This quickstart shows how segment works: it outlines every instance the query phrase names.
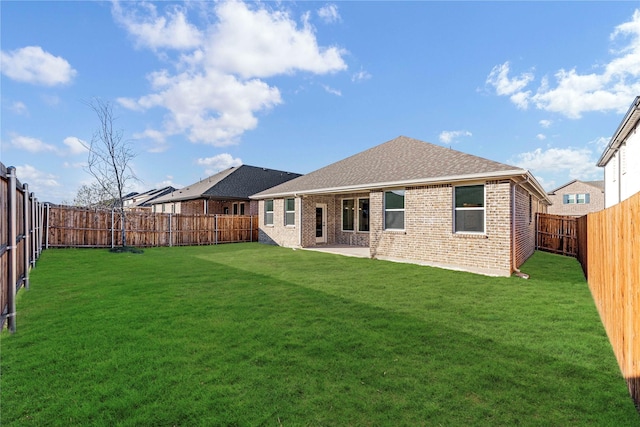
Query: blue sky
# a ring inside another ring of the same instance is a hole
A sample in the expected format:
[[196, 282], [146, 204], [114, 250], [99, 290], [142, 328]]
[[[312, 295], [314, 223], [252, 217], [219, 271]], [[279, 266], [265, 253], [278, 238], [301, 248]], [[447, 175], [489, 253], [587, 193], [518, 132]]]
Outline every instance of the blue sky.
[[640, 2], [429, 2], [344, 1], [340, 2], [215, 2], [1, 1], [1, 50], [0, 161], [18, 169], [18, 175], [42, 201], [72, 202], [79, 186], [93, 180], [83, 167], [88, 156], [81, 142], [88, 143], [100, 122], [85, 103], [96, 97], [113, 104], [117, 126], [137, 153], [132, 165], [139, 180], [129, 190], [142, 191], [167, 185], [182, 187], [230, 166], [244, 164], [307, 173], [398, 136], [405, 135], [530, 170], [548, 191], [573, 179], [602, 180], [602, 170], [594, 165], [636, 95], [640, 95]]

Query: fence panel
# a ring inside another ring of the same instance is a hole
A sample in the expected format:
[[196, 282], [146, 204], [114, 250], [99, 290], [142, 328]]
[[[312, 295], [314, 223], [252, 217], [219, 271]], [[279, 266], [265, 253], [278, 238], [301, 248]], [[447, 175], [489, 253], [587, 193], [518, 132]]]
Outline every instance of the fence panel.
[[[207, 215], [192, 215], [153, 213], [147, 210], [126, 211], [125, 224], [126, 241], [128, 246], [146, 247], [169, 246], [206, 245], [224, 243], [257, 241], [258, 231], [257, 216]], [[48, 206], [47, 222], [47, 247], [111, 247], [120, 245], [122, 232], [120, 215], [118, 211], [62, 206]]]
[[9, 180], [7, 177], [7, 171], [4, 165], [0, 163], [0, 208], [2, 213], [0, 223], [0, 272], [1, 276], [0, 281], [0, 318], [2, 322], [0, 326], [4, 326], [5, 320], [9, 310], [9, 285], [10, 281], [9, 274], [9, 249], [10, 243], [8, 227], [9, 207], [8, 201], [9, 195]]
[[591, 292], [622, 372], [627, 382], [631, 396], [640, 408], [640, 192], [635, 196], [603, 211], [589, 214], [586, 223], [587, 232], [586, 255], [588, 269], [585, 271]]
[[569, 256], [576, 256], [577, 252], [577, 230], [576, 223], [577, 221], [575, 217], [537, 213], [537, 219], [536, 248], [540, 250], [546, 251]]
[[28, 185], [22, 185], [17, 177], [15, 168], [7, 168], [0, 162], [0, 207], [1, 211], [0, 220], [0, 329], [4, 329], [5, 323], [11, 332], [16, 332], [16, 319], [15, 298], [21, 287], [29, 287], [29, 271], [33, 268], [42, 248], [42, 242], [38, 233], [42, 226], [41, 219], [36, 213], [41, 211], [42, 206], [28, 189]]

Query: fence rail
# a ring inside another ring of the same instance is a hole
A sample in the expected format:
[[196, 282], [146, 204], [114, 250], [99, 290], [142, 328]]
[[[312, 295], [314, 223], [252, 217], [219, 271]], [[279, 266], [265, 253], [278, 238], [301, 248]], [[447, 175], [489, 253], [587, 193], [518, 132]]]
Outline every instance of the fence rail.
[[4, 164], [0, 163], [0, 284], [0, 330], [6, 326], [12, 332], [16, 332], [16, 295], [22, 287], [29, 288], [29, 274], [42, 250], [43, 228], [42, 230], [43, 206], [28, 189], [28, 184], [21, 184], [16, 175], [16, 170], [12, 167], [6, 168]]
[[[127, 238], [127, 245], [141, 247], [205, 245], [240, 242], [258, 241], [258, 216], [220, 215], [194, 215], [154, 213], [147, 211], [128, 211], [125, 218], [125, 231]], [[117, 210], [108, 210], [46, 205], [46, 240], [45, 247], [113, 247], [118, 245], [121, 240], [122, 230], [122, 218]]]

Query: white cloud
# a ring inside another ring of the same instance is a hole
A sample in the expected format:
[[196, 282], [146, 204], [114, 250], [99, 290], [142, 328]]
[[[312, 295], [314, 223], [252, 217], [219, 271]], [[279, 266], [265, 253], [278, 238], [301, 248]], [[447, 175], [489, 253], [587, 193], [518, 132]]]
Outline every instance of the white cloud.
[[52, 145], [44, 143], [44, 142], [36, 138], [35, 138], [15, 134], [11, 136], [11, 145], [18, 149], [27, 151], [33, 153], [54, 152], [54, 153], [58, 151], [56, 147]]
[[195, 73], [184, 73], [174, 76], [161, 72], [150, 76], [153, 87], [157, 92], [143, 97], [135, 101], [140, 108], [164, 107], [170, 111], [170, 116], [165, 122], [165, 134], [168, 135], [186, 132], [190, 141], [206, 143], [216, 146], [223, 146], [235, 143], [240, 135], [258, 125], [254, 112], [265, 110], [281, 103], [280, 92], [276, 89], [259, 80], [240, 81], [233, 76], [220, 74], [212, 71], [205, 74]]
[[598, 137], [593, 140], [588, 142], [588, 145], [593, 145], [595, 146], [598, 153], [601, 154], [603, 153], [605, 149], [608, 145], [610, 141], [610, 138], [604, 137]]
[[31, 191], [35, 192], [39, 197], [42, 195], [47, 194], [48, 190], [62, 186], [58, 180], [58, 176], [41, 171], [30, 165], [26, 164], [23, 166], [16, 166], [16, 174], [18, 178], [23, 184], [28, 183]]
[[541, 133], [540, 133], [536, 135], [536, 138], [541, 141], [546, 139], [546, 135]]
[[360, 71], [352, 75], [352, 79], [351, 77], [352, 82], [359, 82], [364, 81], [369, 79], [373, 76], [372, 75], [366, 71], [362, 70], [360, 70]]
[[472, 133], [468, 131], [464, 130], [458, 130], [454, 131], [442, 131], [439, 136], [440, 142], [447, 144], [458, 142], [457, 140], [461, 137], [471, 137]]
[[185, 9], [179, 6], [173, 5], [167, 8], [166, 16], [159, 16], [155, 4], [141, 2], [140, 7], [146, 13], [141, 16], [132, 9], [124, 10], [116, 0], [112, 11], [114, 18], [133, 36], [140, 47], [147, 47], [153, 50], [164, 48], [183, 50], [200, 46], [202, 39], [202, 34], [198, 29], [187, 21]]
[[151, 153], [160, 153], [165, 151], [170, 147], [166, 142], [166, 137], [164, 133], [153, 129], [146, 129], [145, 131], [136, 133], [133, 134], [133, 138], [138, 139], [138, 140], [143, 139], [152, 141], [152, 146], [146, 150]]
[[[347, 67], [342, 58], [343, 51], [336, 47], [325, 48], [318, 46], [314, 30], [308, 23], [308, 14], [302, 18], [302, 28], [284, 11], [267, 9], [265, 5], [250, 6], [238, 1], [219, 2], [214, 6], [215, 17], [206, 17], [214, 23], [199, 32], [208, 37], [193, 38], [193, 43], [185, 43], [191, 50], [184, 52], [173, 62], [179, 72], [173, 73], [167, 69], [152, 72], [148, 76], [152, 92], [137, 99], [122, 98], [117, 101], [126, 108], [139, 111], [155, 108], [163, 108], [169, 111], [161, 128], [145, 130], [145, 134], [155, 133], [155, 140], [160, 141], [159, 137], [186, 133], [190, 141], [220, 146], [237, 143], [243, 133], [256, 127], [258, 123], [256, 115], [282, 103], [280, 89], [269, 85], [260, 78], [303, 71], [319, 74], [331, 73], [343, 70]], [[134, 12], [113, 12], [129, 18], [127, 29], [139, 28], [138, 21], [147, 22]], [[171, 20], [180, 15], [186, 25], [186, 12], [182, 9], [171, 9], [169, 13]], [[153, 7], [146, 7], [146, 11], [154, 21], [159, 21], [158, 11]], [[147, 42], [148, 36], [142, 45], [160, 48], [164, 44]], [[160, 144], [152, 150], [161, 151], [165, 145]], [[138, 3], [126, 3], [127, 7], [136, 7]], [[155, 31], [163, 32], [166, 27], [160, 26]], [[132, 35], [141, 37], [139, 32]], [[121, 8], [117, 2], [115, 9]]]
[[555, 87], [546, 76], [541, 79], [540, 84], [535, 92], [525, 89], [533, 80], [533, 73], [524, 73], [517, 77], [509, 77], [509, 62], [493, 67], [487, 79], [487, 83], [494, 87], [497, 95], [510, 97], [511, 101], [519, 108], [527, 108], [530, 103], [540, 110], [558, 113], [570, 118], [576, 119], [581, 117], [583, 113], [594, 111], [615, 111], [622, 114], [628, 107], [630, 102], [640, 91], [640, 10], [636, 10], [630, 21], [617, 26], [610, 36], [610, 40], [626, 42], [623, 47], [612, 52], [613, 56], [607, 64], [593, 68], [600, 71], [582, 74], [574, 68], [568, 70], [563, 68], [554, 73]]
[[175, 188], [182, 188], [185, 186], [174, 182], [174, 177], [171, 175], [167, 175], [165, 180], [158, 182], [155, 184], [155, 188], [162, 188], [164, 187], [171, 186]]
[[333, 4], [328, 4], [320, 8], [317, 12], [319, 17], [326, 23], [333, 23], [338, 22], [342, 19], [339, 14], [337, 5]]
[[548, 128], [554, 123], [550, 120], [542, 119], [544, 120], [540, 120], [539, 123], [543, 128]]
[[329, 87], [331, 86], [326, 85], [322, 85], [323, 89], [328, 93], [338, 96], [342, 96], [342, 92], [340, 90]]
[[528, 169], [537, 176], [537, 174], [566, 172], [573, 179], [594, 179], [600, 176], [602, 171], [596, 165], [596, 159], [592, 150], [585, 148], [550, 148], [545, 150], [538, 148], [533, 151], [519, 154], [513, 159], [508, 162], [522, 168]]
[[83, 154], [88, 152], [88, 144], [84, 141], [76, 137], [68, 137], [63, 140], [63, 142], [68, 148], [69, 154], [74, 155]]
[[486, 83], [494, 86], [496, 93], [501, 96], [509, 96], [513, 103], [525, 110], [528, 106], [528, 99], [530, 95], [530, 91], [522, 91], [534, 78], [533, 73], [522, 73], [519, 77], [509, 78], [510, 66], [508, 61], [500, 65], [495, 66], [491, 71], [486, 79]]
[[29, 46], [9, 52], [0, 51], [0, 68], [3, 74], [12, 79], [17, 81], [48, 86], [52, 86], [69, 83], [75, 76], [77, 72], [64, 58], [50, 54], [38, 46]]
[[16, 101], [9, 107], [11, 111], [19, 115], [23, 115], [28, 116], [29, 112], [27, 107], [23, 102], [17, 101]]
[[83, 168], [87, 166], [87, 163], [85, 162], [78, 162], [72, 163], [68, 162], [64, 162], [63, 165], [64, 168], [69, 169], [79, 169]]
[[236, 74], [244, 78], [257, 77], [266, 77], [302, 71], [323, 74], [346, 70], [347, 66], [342, 57], [344, 50], [335, 46], [326, 48], [318, 46], [314, 30], [307, 22], [303, 22], [301, 29], [287, 12], [278, 10], [270, 11], [260, 6], [252, 10], [247, 4], [237, 1], [230, 1], [217, 4], [216, 11], [219, 21], [215, 26], [211, 37], [206, 44], [205, 53], [208, 66], [229, 73]]
[[233, 166], [238, 166], [242, 165], [242, 160], [239, 158], [233, 158], [229, 153], [224, 153], [212, 157], [202, 158], [197, 159], [196, 163], [202, 166], [206, 166], [205, 171], [206, 175], [212, 175]]

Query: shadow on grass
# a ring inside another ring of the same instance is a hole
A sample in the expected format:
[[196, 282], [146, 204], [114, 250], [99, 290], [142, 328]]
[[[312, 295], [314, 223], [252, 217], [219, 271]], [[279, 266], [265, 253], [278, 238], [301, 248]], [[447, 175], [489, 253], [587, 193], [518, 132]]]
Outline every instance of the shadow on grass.
[[[483, 337], [467, 332], [469, 320], [460, 312], [459, 323], [437, 310], [417, 316], [387, 308], [331, 293], [286, 279], [292, 270], [261, 274], [217, 262], [215, 258], [175, 257], [179, 252], [149, 250], [146, 257], [112, 258], [98, 256], [74, 264], [75, 274], [98, 278], [92, 283], [73, 282], [62, 272], [55, 278], [45, 270], [59, 268], [42, 259], [30, 293], [22, 303], [30, 306], [19, 335], [3, 340], [2, 377], [3, 425], [47, 424], [53, 420], [70, 420], [69, 425], [104, 424], [145, 425], [446, 425], [467, 423], [473, 425], [629, 425], [638, 420], [629, 415], [625, 386], [612, 364], [596, 361], [593, 368], [501, 341], [501, 337]], [[336, 268], [329, 277], [368, 291], [379, 284], [347, 281], [341, 268]], [[324, 254], [312, 254], [299, 258], [335, 265], [334, 259]], [[401, 282], [393, 285], [415, 299], [425, 295]], [[224, 249], [227, 255], [245, 266], [247, 252]], [[460, 281], [453, 283], [456, 293], [468, 289]], [[347, 272], [353, 274], [361, 261], [354, 261]], [[61, 305], [59, 312], [52, 312], [45, 304]], [[139, 272], [134, 282], [127, 279], [132, 271]], [[385, 263], [399, 276], [405, 272]], [[211, 249], [206, 252], [222, 257], [224, 253]], [[198, 254], [199, 250], [186, 250], [183, 254]]]
[[109, 248], [109, 252], [114, 253], [128, 253], [141, 254], [145, 252], [142, 249], [130, 246], [118, 246], [110, 249]]

